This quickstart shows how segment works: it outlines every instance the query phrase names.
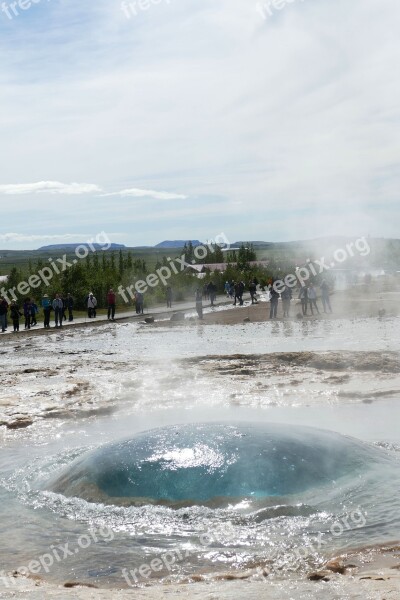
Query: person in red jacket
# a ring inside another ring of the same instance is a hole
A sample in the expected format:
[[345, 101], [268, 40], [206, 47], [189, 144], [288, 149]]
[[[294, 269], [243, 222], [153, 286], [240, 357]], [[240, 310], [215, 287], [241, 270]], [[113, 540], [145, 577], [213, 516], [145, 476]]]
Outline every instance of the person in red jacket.
[[108, 320], [115, 320], [116, 297], [116, 295], [112, 288], [110, 288], [107, 295], [108, 315]]

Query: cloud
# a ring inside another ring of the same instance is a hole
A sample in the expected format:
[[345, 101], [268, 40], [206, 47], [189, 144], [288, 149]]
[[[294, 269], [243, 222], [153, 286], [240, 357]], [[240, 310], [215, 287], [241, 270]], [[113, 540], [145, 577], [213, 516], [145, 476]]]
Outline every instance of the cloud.
[[112, 196], [129, 197], [140, 198], [149, 197], [158, 200], [183, 200], [189, 198], [185, 195], [179, 194], [162, 191], [158, 191], [135, 188], [131, 188], [129, 189], [125, 189], [121, 191], [112, 193], [102, 194], [103, 197]]
[[157, 200], [182, 200], [187, 199], [186, 195], [155, 190], [134, 188], [125, 189], [117, 192], [107, 193], [100, 193], [104, 190], [99, 186], [95, 184], [81, 183], [73, 183], [67, 184], [55, 181], [41, 181], [41, 182], [21, 184], [0, 184], [0, 194], [9, 195], [19, 195], [44, 193], [53, 194], [75, 195], [88, 194], [98, 194], [102, 197], [116, 196], [123, 197], [143, 198], [148, 197]]
[[36, 183], [14, 184], [4, 184], [0, 185], [0, 194], [9, 195], [17, 195], [37, 193], [62, 194], [77, 195], [91, 193], [97, 193], [103, 191], [100, 187], [94, 184], [80, 183], [73, 183], [67, 184], [55, 181], [41, 181]]

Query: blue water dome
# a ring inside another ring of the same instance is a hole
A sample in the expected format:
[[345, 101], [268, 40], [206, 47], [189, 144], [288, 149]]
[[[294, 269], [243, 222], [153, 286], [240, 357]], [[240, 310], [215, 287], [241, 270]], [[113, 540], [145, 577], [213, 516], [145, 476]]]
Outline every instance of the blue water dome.
[[47, 484], [47, 489], [71, 497], [77, 496], [91, 502], [117, 504], [176, 503], [181, 504], [206, 503], [217, 499], [262, 498], [294, 494], [325, 485], [333, 486], [339, 478], [356, 474], [374, 461], [376, 451], [371, 447], [358, 441], [329, 431], [278, 424], [236, 423], [203, 423], [171, 426], [139, 433], [131, 438], [103, 446], [80, 457]]

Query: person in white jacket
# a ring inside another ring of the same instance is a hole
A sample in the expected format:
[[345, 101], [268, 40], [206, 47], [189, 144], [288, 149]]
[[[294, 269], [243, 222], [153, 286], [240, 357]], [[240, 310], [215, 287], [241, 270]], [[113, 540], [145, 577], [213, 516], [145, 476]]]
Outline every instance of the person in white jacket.
[[89, 293], [89, 295], [87, 301], [88, 317], [91, 318], [95, 318], [96, 316], [97, 299], [94, 297], [93, 293]]

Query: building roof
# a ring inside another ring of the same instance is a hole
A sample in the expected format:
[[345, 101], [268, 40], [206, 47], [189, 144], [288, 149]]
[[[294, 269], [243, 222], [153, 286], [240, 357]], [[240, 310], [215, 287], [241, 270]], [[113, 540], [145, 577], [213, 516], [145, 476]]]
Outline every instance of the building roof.
[[[237, 266], [237, 262], [233, 263], [218, 263], [198, 264], [188, 265], [187, 268], [192, 269], [198, 273], [202, 273], [208, 270], [212, 272], [218, 271], [220, 272], [224, 272], [228, 266], [228, 265]], [[251, 266], [258, 266], [265, 267], [269, 265], [269, 261], [250, 261], [249, 264]]]

